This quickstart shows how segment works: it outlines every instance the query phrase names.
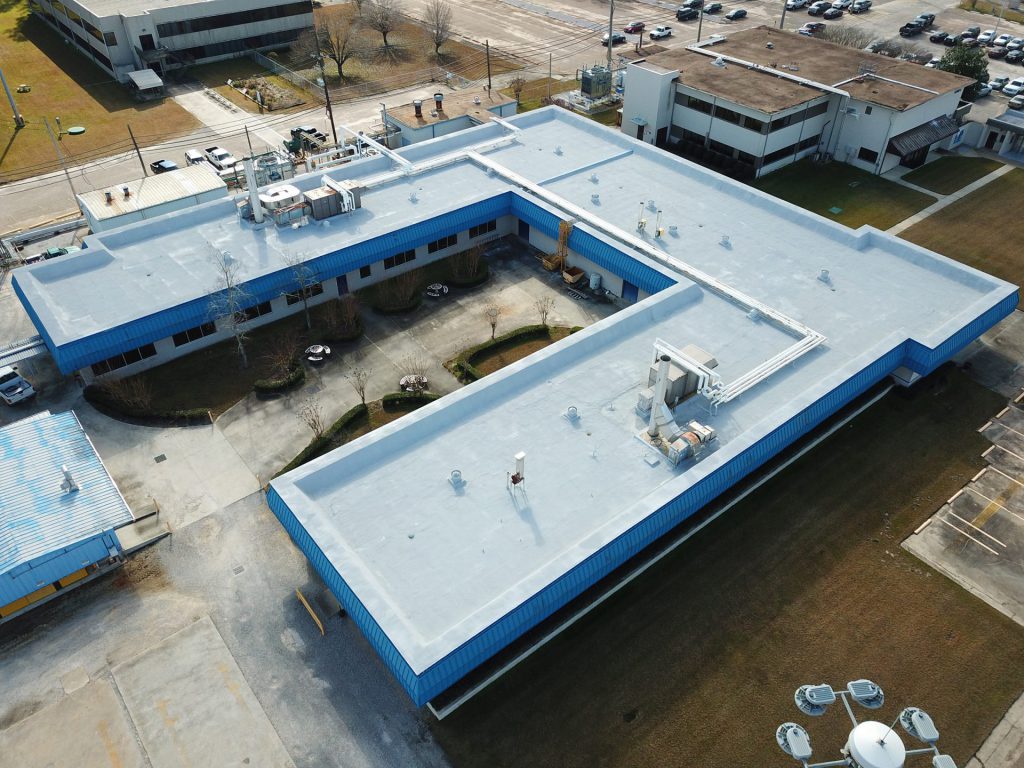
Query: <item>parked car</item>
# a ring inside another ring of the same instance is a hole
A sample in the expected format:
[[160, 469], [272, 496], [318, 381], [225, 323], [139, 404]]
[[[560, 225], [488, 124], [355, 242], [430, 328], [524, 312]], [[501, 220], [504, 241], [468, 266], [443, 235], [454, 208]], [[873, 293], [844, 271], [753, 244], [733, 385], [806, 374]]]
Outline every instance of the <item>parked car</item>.
[[932, 57], [924, 66], [927, 68], [936, 68], [941, 61], [941, 59], [937, 57]]
[[990, 95], [992, 91], [991, 87], [987, 85], [980, 85], [977, 91], [976, 98], [981, 98]]
[[933, 43], [942, 43], [950, 36], [949, 33], [943, 31], [939, 31], [934, 33], [929, 37], [929, 41]]
[[807, 3], [807, 0], [787, 0], [785, 5], [786, 9], [791, 11], [800, 9], [806, 7]]
[[1006, 46], [1010, 51], [1019, 50], [1024, 48], [1024, 37], [1017, 37], [1009, 41]]
[[703, 0], [684, 0], [679, 7], [683, 8], [687, 8], [700, 9], [703, 5]]
[[151, 163], [149, 167], [153, 172], [155, 174], [159, 174], [170, 171], [176, 170], [180, 167], [175, 162], [166, 159], [162, 159]]
[[204, 152], [207, 160], [219, 170], [226, 170], [233, 169], [238, 161], [224, 148], [217, 146], [205, 148]]
[[698, 18], [700, 14], [698, 9], [689, 7], [682, 7], [676, 10], [676, 19], [679, 21], [689, 21]]
[[1009, 100], [1008, 105], [1009, 108], [1015, 110], [1024, 110], [1024, 95], [1017, 95]]
[[1004, 34], [1006, 33], [996, 36], [992, 42], [992, 46], [1006, 47], [1015, 37], [1011, 34]]
[[797, 30], [799, 34], [807, 36], [813, 36], [818, 33], [827, 26], [821, 22], [808, 22]]
[[1004, 47], [991, 47], [987, 52], [988, 57], [991, 59], [1000, 59], [1005, 58], [1009, 51]]
[[703, 11], [706, 14], [714, 14], [720, 12], [724, 6], [720, 3], [715, 2], [704, 6]]
[[995, 38], [996, 34], [995, 30], [991, 29], [989, 29], [976, 36], [979, 43], [983, 44], [987, 44], [991, 42]]
[[1024, 50], [1020, 49], [1015, 50], [1011, 50], [1005, 58], [1005, 62], [1012, 64], [1021, 63], [1024, 59]]
[[920, 22], [915, 20], [907, 23], [899, 28], [899, 35], [902, 37], [912, 37], [921, 34], [924, 30], [924, 25]]
[[623, 28], [623, 32], [628, 33], [634, 34], [642, 32], [645, 28], [645, 23], [641, 21], [631, 21]]
[[957, 43], [957, 45], [961, 45], [970, 48], [976, 48], [980, 46], [980, 44], [976, 38], [970, 37], [964, 36], [966, 37], [961, 37]]
[[812, 16], [820, 16], [831, 7], [831, 2], [828, 0], [819, 0], [808, 7], [808, 14]]
[[190, 149], [185, 152], [185, 161], [187, 166], [190, 166], [200, 164], [204, 164], [206, 160], [202, 152], [197, 149]]
[[747, 15], [747, 11], [744, 9], [735, 9], [724, 15], [724, 18], [730, 21], [736, 21], [745, 18]]
[[22, 259], [22, 263], [28, 265], [33, 264], [67, 255], [82, 250], [77, 246], [69, 246], [65, 247], [50, 247], [45, 250]]
[[9, 406], [32, 398], [36, 393], [31, 384], [18, 373], [16, 369], [10, 366], [2, 366], [0, 370], [0, 398]]
[[833, 8], [844, 9], [849, 8], [852, 4], [852, 0], [833, 0], [832, 5]]
[[831, 7], [822, 14], [823, 19], [830, 20], [839, 18], [844, 15], [844, 11], [839, 8]]
[[[625, 43], [626, 39], [625, 35], [621, 32], [616, 31], [611, 33], [611, 43], [613, 46]], [[609, 36], [606, 32], [602, 37], [602, 45], [607, 46], [609, 45]]]
[[672, 30], [671, 26], [665, 25], [659, 25], [652, 30], [649, 34], [650, 39], [655, 40], [666, 38], [672, 36]]
[[1010, 80], [1009, 76], [997, 76], [991, 80], [988, 84], [992, 89], [1000, 92], [1003, 88]]
[[850, 12], [854, 14], [862, 13], [870, 10], [872, 4], [872, 0], [855, 0], [850, 7]]
[[921, 13], [913, 20], [922, 22], [926, 29], [932, 26], [935, 19], [935, 15], [931, 13]]
[[1016, 96], [1024, 90], [1024, 77], [1018, 77], [1011, 80], [1002, 88], [1002, 92], [1006, 95], [1011, 97]]
[[977, 38], [981, 33], [981, 28], [977, 26], [972, 26], [965, 29], [962, 33], [962, 37], [968, 37]]
[[960, 43], [964, 35], [950, 35], [943, 39], [942, 42], [946, 47], [952, 47]]

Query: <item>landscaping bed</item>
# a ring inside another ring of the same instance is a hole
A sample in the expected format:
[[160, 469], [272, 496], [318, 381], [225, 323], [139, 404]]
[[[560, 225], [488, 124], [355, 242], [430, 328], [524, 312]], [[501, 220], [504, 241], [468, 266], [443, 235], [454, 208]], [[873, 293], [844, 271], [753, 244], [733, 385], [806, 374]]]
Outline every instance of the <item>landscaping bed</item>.
[[463, 351], [460, 355], [446, 363], [446, 367], [463, 382], [470, 382], [479, 379], [550, 345], [566, 337], [576, 330], [559, 326], [531, 325], [516, 329]]

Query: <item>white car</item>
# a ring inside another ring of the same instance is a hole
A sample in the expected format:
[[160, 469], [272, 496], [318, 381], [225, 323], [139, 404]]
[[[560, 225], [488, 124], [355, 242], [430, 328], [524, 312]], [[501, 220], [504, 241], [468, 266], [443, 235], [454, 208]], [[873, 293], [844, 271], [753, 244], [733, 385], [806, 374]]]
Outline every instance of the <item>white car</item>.
[[1024, 48], [1024, 38], [1018, 37], [1011, 40], [1006, 46], [1009, 51], [1018, 50]]
[[664, 25], [660, 25], [651, 30], [649, 37], [650, 39], [655, 40], [670, 37], [672, 34], [672, 30], [671, 26]]
[[9, 406], [31, 398], [36, 394], [31, 384], [18, 373], [13, 367], [4, 366], [0, 368], [0, 398]]
[[1009, 34], [1002, 34], [997, 37], [992, 42], [993, 46], [1003, 47], [1007, 46], [1008, 43], [1013, 40], [1013, 35]]
[[984, 31], [978, 36], [977, 41], [981, 44], [987, 44], [991, 42], [996, 35], [995, 30], [990, 29]]
[[787, 10], [797, 10], [805, 7], [807, 3], [807, 0], [787, 0], [786, 4], [785, 6]]
[[937, 57], [932, 57], [924, 66], [927, 68], [936, 68], [941, 61], [941, 59]]
[[217, 146], [205, 148], [204, 153], [208, 161], [212, 164], [219, 170], [226, 170], [233, 169], [238, 161], [227, 150]]
[[837, 9], [844, 9], [849, 8], [852, 4], [852, 0], [835, 0], [832, 3], [832, 8]]
[[998, 76], [988, 83], [988, 84], [992, 89], [997, 91], [1001, 91], [1005, 85], [1009, 82], [1010, 78], [1007, 76]]
[[976, 94], [976, 98], [981, 98], [990, 95], [992, 92], [992, 88], [988, 84], [984, 85], [980, 85]]
[[1012, 97], [1024, 92], [1024, 77], [1018, 77], [1009, 81], [1002, 89], [1002, 93], [1008, 96]]

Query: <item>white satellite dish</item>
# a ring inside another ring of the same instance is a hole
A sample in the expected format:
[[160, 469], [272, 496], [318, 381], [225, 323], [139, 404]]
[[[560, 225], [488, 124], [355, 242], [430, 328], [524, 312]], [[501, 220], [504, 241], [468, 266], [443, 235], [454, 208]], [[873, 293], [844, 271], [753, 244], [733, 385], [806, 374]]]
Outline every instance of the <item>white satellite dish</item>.
[[821, 716], [826, 710], [828, 705], [835, 702], [837, 696], [829, 684], [820, 684], [818, 685], [804, 685], [797, 689], [794, 695], [796, 706], [804, 713], [811, 716]]
[[907, 707], [899, 714], [899, 722], [907, 733], [925, 743], [932, 744], [939, 739], [939, 733], [929, 715], [919, 708], [913, 707]]
[[862, 679], [848, 682], [847, 689], [852, 698], [862, 706], [869, 709], [879, 709], [884, 703], [884, 693], [880, 687], [872, 681], [865, 679]]
[[776, 733], [776, 738], [780, 747], [784, 752], [797, 760], [803, 761], [810, 760], [812, 753], [809, 735], [803, 727], [796, 723], [788, 722], [779, 726]]

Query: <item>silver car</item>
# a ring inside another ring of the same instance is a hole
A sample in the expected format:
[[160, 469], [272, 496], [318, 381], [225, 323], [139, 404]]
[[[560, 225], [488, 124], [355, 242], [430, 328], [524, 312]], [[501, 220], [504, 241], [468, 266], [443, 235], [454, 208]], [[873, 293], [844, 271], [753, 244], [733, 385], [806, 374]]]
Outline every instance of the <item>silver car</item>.
[[13, 368], [9, 366], [2, 366], [0, 370], [0, 397], [8, 406], [30, 399], [36, 394], [31, 384], [25, 379]]

